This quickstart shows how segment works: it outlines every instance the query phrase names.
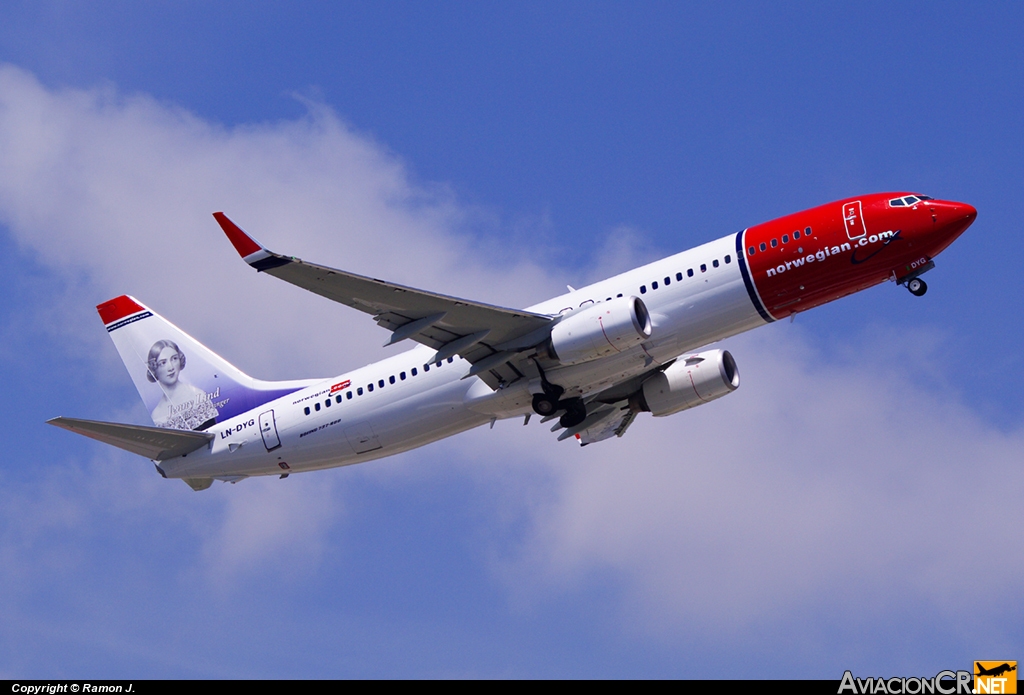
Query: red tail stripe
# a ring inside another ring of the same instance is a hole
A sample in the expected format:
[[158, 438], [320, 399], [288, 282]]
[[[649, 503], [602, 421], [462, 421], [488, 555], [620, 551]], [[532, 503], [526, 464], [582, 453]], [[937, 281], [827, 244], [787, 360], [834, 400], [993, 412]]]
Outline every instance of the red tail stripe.
[[104, 326], [130, 315], [144, 310], [144, 307], [140, 305], [128, 295], [123, 295], [96, 306]]

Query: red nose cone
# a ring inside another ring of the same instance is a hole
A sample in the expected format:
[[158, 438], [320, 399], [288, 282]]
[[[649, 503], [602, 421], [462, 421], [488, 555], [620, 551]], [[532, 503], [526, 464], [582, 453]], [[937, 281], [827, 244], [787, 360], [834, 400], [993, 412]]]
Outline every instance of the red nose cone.
[[933, 222], [934, 238], [940, 241], [941, 245], [939, 249], [944, 248], [961, 234], [973, 223], [977, 216], [977, 211], [971, 204], [949, 201], [930, 201], [930, 206]]
[[954, 225], [961, 226], [961, 231], [969, 226], [974, 221], [977, 216], [977, 210], [969, 204], [949, 201], [933, 201], [933, 215], [938, 218], [936, 222], [943, 225]]

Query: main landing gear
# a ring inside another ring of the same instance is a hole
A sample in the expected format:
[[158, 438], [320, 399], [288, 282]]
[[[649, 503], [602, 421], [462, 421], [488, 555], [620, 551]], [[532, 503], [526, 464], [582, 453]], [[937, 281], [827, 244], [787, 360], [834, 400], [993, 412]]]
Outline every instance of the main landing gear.
[[926, 283], [919, 278], [915, 278], [906, 283], [908, 291], [915, 296], [921, 297], [926, 293], [928, 288]]
[[557, 397], [553, 398], [547, 394], [534, 394], [532, 405], [534, 412], [543, 417], [553, 414], [557, 409]]
[[559, 418], [560, 425], [564, 428], [571, 428], [583, 422], [587, 415], [586, 406], [581, 398], [571, 398], [558, 400], [546, 394], [535, 394], [533, 398], [533, 408], [535, 412], [543, 417], [547, 417], [561, 410], [565, 411]]
[[543, 417], [548, 417], [561, 410], [565, 411], [558, 420], [562, 428], [571, 428], [583, 422], [587, 415], [586, 406], [581, 398], [560, 398], [565, 390], [561, 387], [548, 381], [539, 364], [537, 366], [540, 373], [542, 387], [545, 392], [533, 396], [532, 406], [535, 413]]

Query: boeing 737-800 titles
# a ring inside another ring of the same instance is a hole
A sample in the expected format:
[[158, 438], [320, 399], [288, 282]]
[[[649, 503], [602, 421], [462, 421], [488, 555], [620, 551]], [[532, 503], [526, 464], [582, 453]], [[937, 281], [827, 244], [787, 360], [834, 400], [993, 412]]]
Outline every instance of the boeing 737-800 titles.
[[711, 401], [734, 391], [741, 381], [731, 353], [707, 345], [892, 279], [920, 297], [928, 289], [920, 276], [934, 267], [933, 259], [971, 225], [977, 214], [972, 206], [910, 193], [885, 193], [841, 200], [758, 225], [518, 311], [434, 293], [316, 265], [268, 251], [220, 212], [213, 215], [239, 254], [251, 267], [368, 314], [391, 334], [386, 346], [407, 340], [420, 344], [403, 353], [334, 378], [268, 382], [249, 377], [129, 295], [98, 305], [99, 314], [153, 419], [154, 427], [57, 417], [48, 422], [152, 459], [161, 476], [182, 479], [197, 491], [207, 488], [216, 480], [235, 482], [248, 477], [309, 471], [363, 462], [405, 451], [507, 417], [554, 419], [559, 440], [575, 438], [582, 446], [623, 435], [640, 412], [664, 417]]

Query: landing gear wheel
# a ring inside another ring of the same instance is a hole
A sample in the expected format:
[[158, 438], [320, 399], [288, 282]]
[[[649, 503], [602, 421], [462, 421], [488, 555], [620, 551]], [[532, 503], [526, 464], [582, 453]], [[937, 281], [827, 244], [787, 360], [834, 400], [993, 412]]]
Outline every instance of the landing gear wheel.
[[550, 415], [555, 412], [557, 406], [555, 401], [544, 394], [535, 394], [533, 398], [532, 406], [535, 413], [543, 417]]
[[581, 399], [576, 398], [563, 401], [559, 404], [567, 410], [559, 419], [559, 424], [564, 428], [568, 429], [577, 426], [585, 420], [587, 415], [586, 407], [583, 403]]
[[911, 294], [919, 297], [924, 295], [927, 290], [927, 284], [919, 278], [914, 278], [907, 283], [907, 287]]

